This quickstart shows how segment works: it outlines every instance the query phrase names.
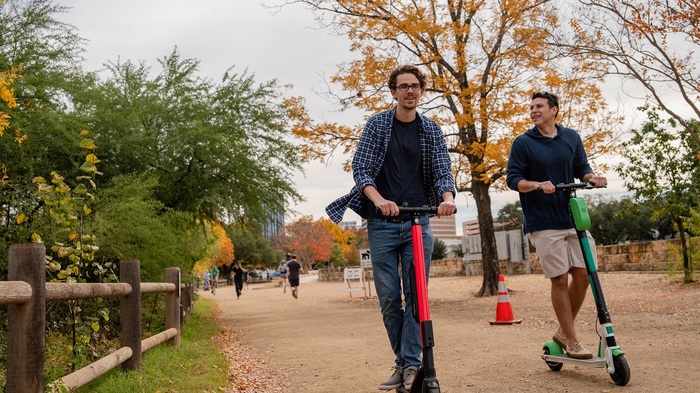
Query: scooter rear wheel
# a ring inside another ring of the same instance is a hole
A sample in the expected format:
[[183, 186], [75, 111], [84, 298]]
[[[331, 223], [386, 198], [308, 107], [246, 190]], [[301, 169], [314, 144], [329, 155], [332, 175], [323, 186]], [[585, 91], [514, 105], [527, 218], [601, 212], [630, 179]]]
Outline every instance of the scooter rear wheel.
[[[545, 361], [551, 371], [555, 371], [556, 372], [561, 370], [563, 366], [563, 363], [549, 361]], [[545, 347], [544, 350], [544, 354], [549, 356], [550, 352], [549, 348]]]
[[630, 376], [630, 367], [623, 353], [613, 357], [613, 364], [615, 368], [615, 372], [612, 374], [610, 374], [612, 379], [616, 385], [621, 386], [625, 386], [629, 382]]

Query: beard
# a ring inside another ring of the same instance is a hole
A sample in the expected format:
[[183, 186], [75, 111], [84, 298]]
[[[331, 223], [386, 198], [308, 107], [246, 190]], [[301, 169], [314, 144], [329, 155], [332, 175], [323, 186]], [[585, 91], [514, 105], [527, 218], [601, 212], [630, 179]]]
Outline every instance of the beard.
[[400, 104], [403, 109], [410, 110], [416, 109], [418, 100], [416, 99], [418, 98], [414, 98], [410, 99], [405, 99], [400, 102]]

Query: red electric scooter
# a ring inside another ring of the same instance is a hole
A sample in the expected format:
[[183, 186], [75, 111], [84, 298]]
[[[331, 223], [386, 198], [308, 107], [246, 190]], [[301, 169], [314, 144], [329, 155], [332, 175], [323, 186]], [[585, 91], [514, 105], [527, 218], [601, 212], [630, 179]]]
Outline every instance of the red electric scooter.
[[432, 322], [430, 318], [430, 312], [428, 298], [426, 272], [421, 223], [421, 214], [437, 214], [438, 207], [424, 206], [426, 207], [399, 207], [399, 214], [410, 213], [412, 224], [412, 237], [414, 257], [414, 263], [411, 269], [411, 288], [413, 296], [413, 315], [420, 327], [423, 360], [421, 365], [415, 374], [414, 381], [409, 392], [402, 387], [396, 389], [397, 393], [440, 393], [439, 383], [436, 376], [433, 351], [434, 341]]

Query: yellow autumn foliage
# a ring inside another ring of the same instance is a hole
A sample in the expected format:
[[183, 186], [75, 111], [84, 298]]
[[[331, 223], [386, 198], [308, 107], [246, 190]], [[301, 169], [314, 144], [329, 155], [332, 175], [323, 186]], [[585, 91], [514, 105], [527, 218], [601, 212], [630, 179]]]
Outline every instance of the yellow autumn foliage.
[[[313, 9], [326, 24], [348, 36], [356, 59], [340, 64], [331, 81], [343, 89], [339, 105], [344, 109], [352, 106], [371, 115], [394, 105], [386, 85], [389, 71], [399, 64], [410, 63], [418, 65], [429, 78], [420, 112], [426, 114], [441, 124], [453, 159], [458, 191], [483, 192], [491, 187], [502, 189], [510, 146], [514, 138], [532, 125], [527, 115], [532, 91], [545, 90], [558, 93], [562, 105], [560, 123], [580, 131], [590, 158], [613, 152], [614, 131], [622, 119], [608, 111], [598, 85], [600, 79], [590, 77], [600, 73], [599, 65], [584, 58], [556, 59], [556, 53], [550, 44], [561, 23], [557, 2], [534, 2], [530, 0], [511, 0], [502, 2], [425, 0], [406, 2], [383, 0], [306, 0], [301, 2]], [[366, 118], [358, 119], [354, 126], [315, 122], [303, 110], [295, 111], [297, 123], [292, 131], [306, 142], [302, 148], [306, 158], [322, 160], [334, 152], [353, 153]], [[300, 103], [289, 103], [298, 108]]]

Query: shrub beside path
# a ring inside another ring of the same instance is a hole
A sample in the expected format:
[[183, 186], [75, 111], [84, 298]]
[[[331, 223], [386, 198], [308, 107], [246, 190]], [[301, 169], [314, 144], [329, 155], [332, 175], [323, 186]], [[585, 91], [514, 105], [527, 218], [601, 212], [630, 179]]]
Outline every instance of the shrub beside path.
[[[516, 318], [524, 318], [522, 325], [502, 326], [491, 325], [487, 322], [495, 318], [497, 297], [477, 298], [473, 296], [481, 286], [481, 277], [450, 277], [430, 278], [431, 318], [434, 324], [436, 369], [442, 393], [506, 391], [531, 392], [680, 392], [695, 391], [700, 375], [700, 344], [700, 283], [681, 285], [680, 279], [661, 274], [600, 273], [601, 281], [618, 342], [625, 352], [631, 368], [631, 382], [625, 387], [617, 387], [603, 369], [567, 365], [559, 372], [551, 372], [540, 357], [543, 342], [550, 339], [557, 326], [549, 298], [549, 283], [540, 275], [506, 276], [506, 284], [511, 293], [509, 297]], [[298, 300], [274, 284], [252, 284], [237, 301], [233, 287], [220, 287], [215, 295], [199, 291], [203, 297], [215, 300], [220, 308], [219, 320], [227, 328], [218, 339], [231, 364], [229, 392], [277, 392], [310, 393], [346, 392], [378, 392], [377, 384], [389, 376], [393, 359], [381, 320], [376, 298], [360, 298], [356, 291], [351, 298], [339, 282], [318, 282], [307, 276], [302, 282]], [[577, 321], [579, 336], [591, 350], [597, 346], [595, 305], [589, 293]]]

